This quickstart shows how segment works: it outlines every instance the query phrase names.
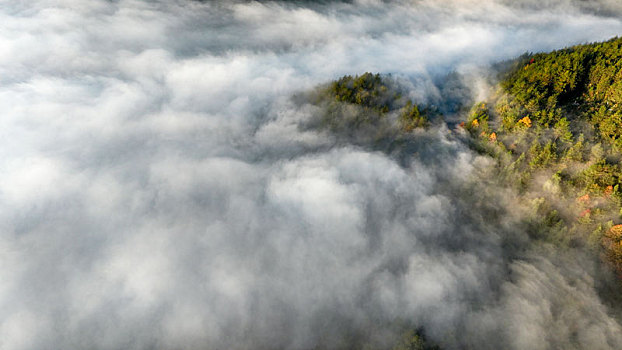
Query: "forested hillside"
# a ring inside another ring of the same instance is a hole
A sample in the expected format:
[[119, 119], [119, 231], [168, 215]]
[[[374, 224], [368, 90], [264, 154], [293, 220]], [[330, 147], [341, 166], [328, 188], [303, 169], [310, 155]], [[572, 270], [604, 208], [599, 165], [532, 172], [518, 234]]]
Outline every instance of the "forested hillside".
[[529, 223], [534, 238], [566, 246], [586, 246], [603, 255], [604, 259], [622, 274], [622, 226], [613, 226], [621, 223], [622, 185], [622, 52], [622, 39], [615, 38], [607, 42], [576, 46], [550, 53], [530, 54], [521, 57], [500, 73], [499, 82], [493, 96], [473, 106], [466, 121], [461, 126], [470, 133], [473, 147], [494, 157], [497, 161], [498, 172], [508, 186], [516, 188], [528, 201], [532, 201], [538, 219]]
[[345, 76], [337, 80], [320, 90], [316, 103], [324, 104], [326, 109], [323, 115], [322, 125], [330, 127], [334, 131], [355, 131], [359, 128], [365, 128], [371, 125], [385, 129], [391, 122], [387, 116], [391, 114], [397, 116], [399, 128], [403, 131], [410, 131], [416, 128], [424, 127], [429, 124], [428, 116], [432, 112], [422, 108], [412, 101], [403, 97], [400, 89], [392, 79], [367, 72], [359, 76]]

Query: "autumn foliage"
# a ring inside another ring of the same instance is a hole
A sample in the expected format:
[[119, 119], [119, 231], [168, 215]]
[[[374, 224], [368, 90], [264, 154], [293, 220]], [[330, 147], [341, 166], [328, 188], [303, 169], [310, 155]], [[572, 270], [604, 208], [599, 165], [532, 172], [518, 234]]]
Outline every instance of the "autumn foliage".
[[617, 271], [620, 276], [622, 276], [622, 225], [615, 225], [608, 231], [604, 235], [602, 239], [602, 243], [605, 253], [606, 258], [614, 267]]

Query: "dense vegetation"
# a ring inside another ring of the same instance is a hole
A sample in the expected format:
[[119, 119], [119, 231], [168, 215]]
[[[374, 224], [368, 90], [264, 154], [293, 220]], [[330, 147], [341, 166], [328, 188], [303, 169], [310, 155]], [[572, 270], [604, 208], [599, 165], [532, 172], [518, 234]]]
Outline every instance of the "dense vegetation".
[[332, 83], [326, 88], [322, 90], [320, 95], [321, 99], [329, 102], [324, 117], [323, 123], [335, 130], [343, 129], [350, 130], [370, 125], [379, 126], [390, 122], [390, 115], [397, 115], [400, 128], [404, 131], [411, 131], [416, 128], [424, 127], [429, 124], [428, 116], [430, 112], [402, 96], [399, 88], [390, 77], [384, 77], [377, 74], [366, 73], [355, 76], [347, 75]]
[[487, 101], [478, 102], [471, 110], [468, 119], [461, 126], [471, 134], [473, 147], [494, 157], [497, 161], [498, 172], [506, 184], [515, 187], [524, 198], [533, 203], [536, 218], [527, 223], [535, 238], [565, 246], [586, 246], [603, 255], [605, 259], [622, 273], [622, 255], [619, 249], [621, 237], [613, 226], [621, 222], [622, 188], [622, 56], [622, 39], [616, 38], [603, 43], [576, 46], [546, 54], [527, 54], [515, 61], [501, 74], [496, 93]]
[[394, 346], [392, 350], [440, 350], [439, 346], [431, 345], [429, 344], [424, 335], [419, 332], [411, 330], [403, 334], [399, 342]]

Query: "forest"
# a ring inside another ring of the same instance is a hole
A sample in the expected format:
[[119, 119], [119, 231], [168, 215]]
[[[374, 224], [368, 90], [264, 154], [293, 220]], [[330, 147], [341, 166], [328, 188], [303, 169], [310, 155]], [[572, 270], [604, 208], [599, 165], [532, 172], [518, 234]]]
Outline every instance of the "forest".
[[[516, 193], [520, 201], [528, 204], [530, 213], [522, 218], [518, 228], [528, 232], [532, 246], [553, 246], [557, 249], [588, 253], [601, 263], [603, 268], [618, 275], [618, 291], [622, 285], [622, 39], [614, 38], [609, 41], [575, 46], [548, 53], [526, 53], [516, 59], [496, 64], [490, 82], [492, 93], [485, 99], [460, 106], [459, 110], [462, 120], [451, 132], [475, 151], [492, 159], [491, 177], [481, 179], [481, 183], [504, 187]], [[392, 119], [396, 130], [392, 137], [395, 142], [403, 142], [407, 135], [426, 128], [443, 119], [443, 115], [432, 108], [405, 98], [390, 76], [366, 73], [356, 76], [345, 76], [322, 88], [317, 101], [325, 106], [323, 125], [334, 132], [383, 125]], [[436, 349], [426, 341], [423, 332], [409, 330], [393, 349]], [[358, 108], [358, 113], [343, 113], [343, 105]]]
[[468, 118], [462, 126], [470, 134], [472, 147], [495, 158], [497, 162], [497, 172], [507, 186], [513, 186], [527, 199], [538, 202], [538, 220], [532, 223], [534, 236], [564, 246], [584, 245], [603, 255], [606, 262], [622, 273], [621, 226], [614, 226], [620, 223], [622, 199], [622, 137], [622, 39], [615, 38], [606, 42], [576, 46], [549, 53], [525, 54], [499, 71], [497, 87], [493, 96], [472, 106]]

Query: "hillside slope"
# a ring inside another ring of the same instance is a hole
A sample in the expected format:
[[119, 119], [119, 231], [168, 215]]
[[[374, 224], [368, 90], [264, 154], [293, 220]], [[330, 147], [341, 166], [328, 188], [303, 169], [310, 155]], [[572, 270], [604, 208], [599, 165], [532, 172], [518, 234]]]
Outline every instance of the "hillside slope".
[[526, 200], [532, 200], [540, 219], [534, 222], [531, 232], [539, 239], [567, 246], [587, 246], [600, 253], [622, 274], [622, 250], [620, 246], [622, 235], [616, 234], [620, 227], [611, 228], [622, 222], [622, 168], [620, 163], [622, 154], [622, 39], [615, 38], [606, 42], [576, 46], [554, 52], [524, 55], [512, 63], [509, 68], [502, 72], [494, 94], [488, 100], [475, 103], [462, 127], [471, 135], [470, 142], [475, 149], [493, 156], [497, 161], [498, 174], [508, 185], [516, 188]]

